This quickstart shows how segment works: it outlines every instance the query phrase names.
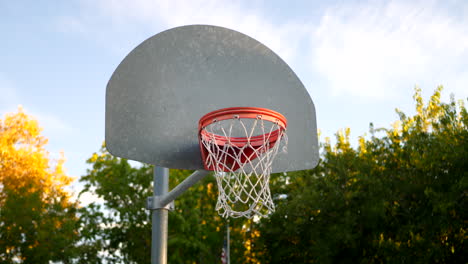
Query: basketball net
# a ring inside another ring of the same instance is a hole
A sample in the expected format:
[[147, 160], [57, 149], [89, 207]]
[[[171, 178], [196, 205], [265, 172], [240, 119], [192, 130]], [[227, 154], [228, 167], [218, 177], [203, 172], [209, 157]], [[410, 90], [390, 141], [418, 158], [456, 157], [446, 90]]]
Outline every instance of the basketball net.
[[[282, 120], [269, 116], [265, 113], [259, 114], [232, 113], [231, 109], [227, 115], [214, 117], [209, 125], [200, 125], [200, 144], [206, 169], [215, 171], [219, 194], [216, 209], [221, 216], [237, 218], [242, 216], [250, 218], [256, 215], [264, 217], [275, 210], [270, 191], [269, 184], [272, 164], [280, 149], [286, 150], [287, 141], [286, 130], [286, 119], [278, 113], [267, 109], [263, 109], [279, 115]], [[246, 108], [233, 108], [237, 109], [248, 109]], [[199, 123], [202, 124], [203, 117]]]

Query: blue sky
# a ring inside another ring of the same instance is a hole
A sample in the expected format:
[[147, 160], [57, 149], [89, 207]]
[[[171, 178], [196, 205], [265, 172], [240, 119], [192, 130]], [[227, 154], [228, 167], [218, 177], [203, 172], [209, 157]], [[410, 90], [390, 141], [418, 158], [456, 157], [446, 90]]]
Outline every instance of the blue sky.
[[468, 1], [243, 1], [111, 0], [45, 1], [0, 1], [0, 115], [15, 111], [21, 104], [28, 114], [35, 116], [44, 128], [44, 135], [49, 138], [48, 148], [54, 158], [62, 149], [67, 159], [66, 165], [68, 174], [78, 177], [86, 173], [85, 160], [98, 150], [104, 139], [104, 103], [105, 87], [112, 73], [123, 58], [142, 41], [166, 29], [187, 24], [209, 24], [227, 27], [252, 36], [272, 49], [289, 64], [306, 86], [316, 106], [318, 126], [324, 136], [332, 136], [340, 128], [350, 127], [354, 138], [367, 132], [370, 121], [377, 127], [387, 126], [397, 118], [393, 110], [397, 107], [408, 113], [413, 113], [412, 97], [415, 85], [420, 86], [426, 99], [440, 83], [445, 86], [445, 100], [452, 93], [459, 99], [468, 97]]

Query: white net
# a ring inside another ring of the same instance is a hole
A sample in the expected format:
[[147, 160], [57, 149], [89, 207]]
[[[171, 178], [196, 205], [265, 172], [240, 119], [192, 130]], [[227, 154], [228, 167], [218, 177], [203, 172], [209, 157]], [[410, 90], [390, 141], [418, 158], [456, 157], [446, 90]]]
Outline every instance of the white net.
[[216, 122], [202, 129], [200, 142], [207, 151], [205, 159], [206, 166], [214, 170], [217, 182], [219, 194], [216, 209], [222, 217], [243, 217], [251, 218], [255, 215], [264, 217], [275, 210], [270, 192], [269, 183], [272, 164], [280, 149], [286, 153], [287, 138], [286, 130], [277, 123], [264, 120], [259, 115], [256, 119], [233, 117], [235, 118]]

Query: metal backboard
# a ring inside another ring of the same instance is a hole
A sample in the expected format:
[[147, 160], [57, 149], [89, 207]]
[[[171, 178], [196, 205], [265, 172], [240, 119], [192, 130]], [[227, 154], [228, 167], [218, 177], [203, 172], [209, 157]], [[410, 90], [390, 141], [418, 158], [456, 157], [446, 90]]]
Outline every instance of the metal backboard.
[[191, 25], [171, 29], [160, 33], [146, 40], [129, 53], [114, 72], [107, 86], [106, 97], [106, 147], [112, 155], [169, 168], [188, 169], [203, 169], [198, 139], [198, 120], [207, 113], [222, 108], [243, 106], [267, 108], [283, 114], [287, 119], [288, 148], [286, 154], [279, 154], [273, 165], [272, 172], [283, 172], [314, 168], [318, 161], [318, 144], [314, 104], [304, 86], [287, 64], [277, 55], [263, 44], [248, 36], [233, 30], [215, 26], [203, 25]]

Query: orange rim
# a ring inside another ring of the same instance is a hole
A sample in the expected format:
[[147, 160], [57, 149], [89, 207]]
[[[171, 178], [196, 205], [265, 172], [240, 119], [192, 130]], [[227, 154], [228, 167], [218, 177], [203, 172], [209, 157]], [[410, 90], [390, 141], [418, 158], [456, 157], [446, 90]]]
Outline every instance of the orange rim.
[[199, 124], [199, 132], [204, 128], [209, 125], [215, 122], [225, 120], [237, 118], [245, 118], [254, 119], [259, 118], [263, 120], [269, 121], [273, 123], [278, 123], [283, 130], [287, 128], [287, 119], [281, 114], [275, 111], [268, 109], [264, 108], [250, 107], [231, 107], [217, 110], [209, 113], [205, 115], [200, 119]]
[[[228, 144], [238, 147], [238, 151], [249, 151], [247, 150], [242, 150], [245, 145], [249, 144], [253, 149], [266, 148], [265, 150], [272, 148], [276, 143], [278, 139], [287, 126], [287, 119], [281, 114], [275, 111], [269, 109], [252, 107], [233, 107], [231, 108], [220, 109], [209, 113], [203, 116], [199, 121], [199, 131], [201, 155], [204, 162], [205, 169], [210, 170], [215, 170], [214, 165], [208, 166], [205, 162], [208, 150], [206, 148], [202, 143], [202, 139], [206, 141], [210, 141], [214, 144], [220, 146], [224, 146]], [[224, 120], [235, 119], [243, 119], [241, 118], [258, 119], [265, 120], [279, 125], [279, 128], [271, 132], [265, 134], [249, 137], [228, 137], [208, 132], [205, 128], [213, 123]], [[226, 164], [222, 164], [220, 168], [224, 171], [237, 170], [241, 165], [238, 164], [231, 168], [226, 167]], [[243, 163], [254, 159], [258, 156], [256, 155], [249, 154], [247, 159], [241, 162]], [[230, 157], [226, 157], [227, 164], [236, 164]]]

